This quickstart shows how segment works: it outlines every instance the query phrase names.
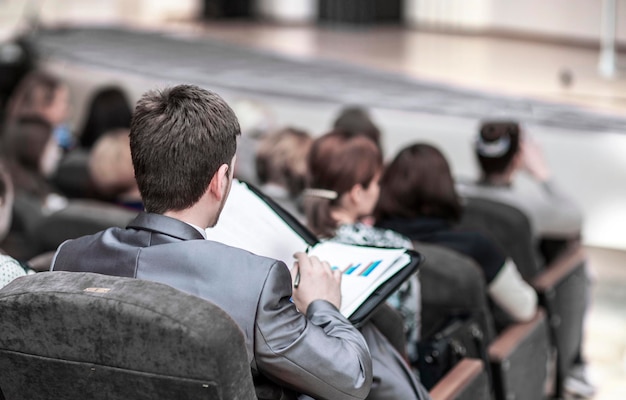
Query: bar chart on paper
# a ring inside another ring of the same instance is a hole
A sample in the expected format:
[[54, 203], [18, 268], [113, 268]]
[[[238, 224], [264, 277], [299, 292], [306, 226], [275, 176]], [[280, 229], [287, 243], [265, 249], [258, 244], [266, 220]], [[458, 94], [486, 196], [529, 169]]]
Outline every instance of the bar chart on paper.
[[365, 264], [359, 263], [349, 263], [347, 266], [341, 267], [334, 265], [331, 269], [337, 270], [341, 270], [344, 275], [358, 276], [363, 277], [367, 277], [380, 266], [383, 260], [376, 260]]

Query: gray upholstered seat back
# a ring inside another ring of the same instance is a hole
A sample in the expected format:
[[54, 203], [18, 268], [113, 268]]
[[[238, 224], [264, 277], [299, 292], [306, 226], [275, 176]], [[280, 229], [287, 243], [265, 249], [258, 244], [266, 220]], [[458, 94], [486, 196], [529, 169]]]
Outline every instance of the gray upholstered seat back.
[[0, 291], [0, 386], [7, 400], [18, 399], [255, 399], [254, 389], [242, 332], [231, 318], [215, 305], [162, 284], [145, 281], [87, 273], [47, 272], [17, 279]]
[[94, 200], [72, 200], [65, 208], [46, 217], [38, 224], [33, 235], [36, 239], [38, 247], [40, 252], [53, 251], [66, 240], [96, 233], [110, 227], [124, 227], [137, 216], [137, 212], [123, 208], [113, 204]]
[[461, 223], [462, 227], [479, 231], [494, 239], [513, 260], [524, 278], [528, 281], [532, 280], [541, 270], [541, 264], [538, 259], [538, 243], [535, 243], [528, 217], [516, 208], [506, 204], [481, 198], [467, 198]]
[[422, 337], [424, 338], [436, 328], [442, 326], [452, 315], [471, 315], [478, 323], [484, 335], [486, 342], [490, 342], [495, 336], [494, 324], [488, 302], [486, 284], [482, 271], [471, 259], [446, 248], [440, 246], [415, 242], [415, 249], [425, 256], [425, 261], [420, 270], [422, 309]]

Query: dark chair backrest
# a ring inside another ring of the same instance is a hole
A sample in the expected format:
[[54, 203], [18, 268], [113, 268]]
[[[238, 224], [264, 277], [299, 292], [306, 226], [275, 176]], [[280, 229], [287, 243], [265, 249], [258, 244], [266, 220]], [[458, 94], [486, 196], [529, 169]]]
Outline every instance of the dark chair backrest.
[[61, 161], [53, 178], [53, 182], [58, 189], [65, 195], [71, 198], [88, 198], [93, 197], [96, 193], [94, 185], [92, 181], [89, 169], [89, 161], [90, 155], [89, 151], [82, 149], [74, 149], [65, 156]]
[[522, 276], [528, 281], [532, 280], [542, 269], [538, 256], [538, 243], [535, 242], [528, 217], [520, 210], [507, 204], [480, 198], [466, 198], [460, 227], [479, 231], [493, 239], [515, 262]]
[[547, 319], [544, 311], [540, 309], [532, 320], [528, 322], [515, 324], [506, 329], [491, 345], [489, 349], [489, 356], [491, 363], [491, 369], [494, 379], [494, 390], [496, 400], [506, 400], [510, 399], [525, 400], [533, 400], [545, 398], [548, 376], [548, 362], [550, 354], [550, 343]]
[[528, 219], [521, 211], [508, 205], [484, 199], [468, 198], [464, 214], [463, 226], [490, 232], [492, 236], [514, 260], [523, 276], [538, 292], [541, 305], [546, 309], [552, 343], [557, 348], [557, 371], [556, 394], [561, 395], [563, 381], [580, 350], [582, 338], [583, 320], [586, 310], [590, 283], [586, 275], [585, 268], [586, 257], [580, 243], [575, 239], [566, 244], [559, 244], [558, 251], [554, 251], [552, 263], [542, 266], [537, 262], [538, 244], [534, 242]]
[[242, 332], [231, 318], [215, 305], [197, 297], [185, 294], [166, 285], [146, 281], [87, 273], [47, 272], [16, 279], [0, 291], [0, 387], [6, 399], [110, 399], [256, 399]]
[[471, 259], [453, 251], [436, 245], [414, 242], [415, 248], [426, 258], [420, 270], [422, 309], [421, 321], [422, 325], [421, 336], [424, 340], [437, 329], [445, 324], [451, 316], [471, 316], [478, 323], [486, 342], [489, 343], [495, 336], [495, 329], [488, 302], [486, 285], [482, 271]]
[[39, 252], [53, 251], [66, 240], [96, 233], [110, 227], [125, 227], [137, 215], [137, 211], [133, 211], [111, 204], [94, 200], [72, 200], [65, 208], [50, 215], [43, 219], [36, 228], [36, 239]]
[[398, 353], [408, 360], [406, 337], [404, 331], [404, 323], [402, 314], [398, 311], [385, 303], [373, 312], [370, 320], [376, 327], [388, 340]]

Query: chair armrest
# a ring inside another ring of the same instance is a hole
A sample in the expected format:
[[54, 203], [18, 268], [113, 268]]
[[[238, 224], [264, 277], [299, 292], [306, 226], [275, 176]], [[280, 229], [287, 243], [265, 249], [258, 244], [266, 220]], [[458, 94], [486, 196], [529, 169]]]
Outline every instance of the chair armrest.
[[586, 253], [580, 244], [576, 244], [568, 249], [552, 263], [545, 268], [545, 271], [538, 275], [531, 283], [536, 290], [541, 293], [545, 292], [553, 288], [566, 277], [570, 275], [582, 263], [586, 261]]
[[431, 389], [430, 394], [432, 400], [451, 400], [455, 399], [461, 395], [465, 389], [469, 387], [481, 374], [485, 370], [482, 361], [478, 359], [464, 358], [451, 370]]
[[517, 323], [506, 329], [503, 333], [499, 335], [489, 347], [488, 352], [490, 360], [497, 363], [502, 362], [508, 359], [522, 342], [533, 333], [537, 325], [543, 321], [546, 318], [544, 309], [539, 308], [535, 316], [529, 322]]

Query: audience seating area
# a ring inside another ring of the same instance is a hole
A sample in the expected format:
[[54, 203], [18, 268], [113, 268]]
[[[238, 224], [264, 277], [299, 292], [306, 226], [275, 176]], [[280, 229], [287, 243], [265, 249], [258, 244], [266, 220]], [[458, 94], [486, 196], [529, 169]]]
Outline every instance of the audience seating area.
[[105, 399], [109, 400], [144, 399], [256, 399], [243, 333], [229, 316], [216, 306], [200, 298], [182, 293], [166, 285], [145, 281], [87, 273], [45, 272], [17, 279], [3, 289], [0, 295], [0, 386], [2, 399]]
[[[159, 283], [87, 273], [42, 272], [16, 279], [0, 291], [0, 400], [27, 399], [256, 399], [243, 332], [226, 313], [213, 304]], [[489, 200], [469, 198], [465, 201], [461, 227], [480, 231], [494, 240], [515, 262], [524, 278], [538, 292], [540, 308], [529, 322], [512, 323], [489, 301], [483, 272], [472, 259], [437, 245], [414, 242], [415, 249], [426, 257], [419, 274], [421, 285], [421, 316], [420, 361], [409, 360], [402, 318], [398, 311], [384, 304], [370, 318], [403, 357], [417, 369], [433, 400], [532, 400], [563, 397], [563, 380], [581, 354], [583, 320], [589, 301], [590, 282], [586, 272], [586, 257], [579, 240], [570, 240], [540, 256], [528, 218], [519, 209]], [[86, 150], [68, 153], [53, 181], [69, 201], [66, 207], [37, 219], [37, 204], [19, 200], [14, 207], [14, 230], [2, 244], [2, 250], [23, 262], [45, 253], [50, 257], [63, 241], [117, 226], [125, 227], [138, 212], [94, 197], [88, 169], [89, 155]], [[287, 213], [282, 216], [295, 222], [305, 237], [316, 237]]]

